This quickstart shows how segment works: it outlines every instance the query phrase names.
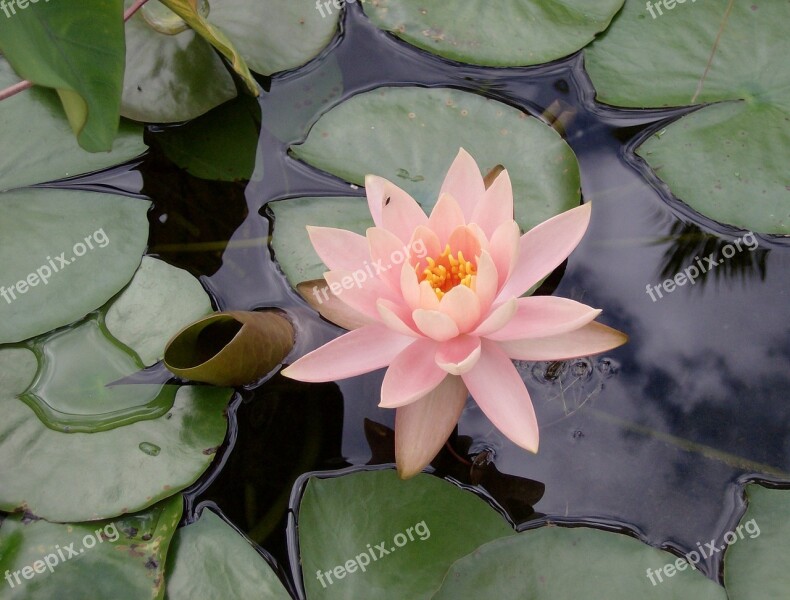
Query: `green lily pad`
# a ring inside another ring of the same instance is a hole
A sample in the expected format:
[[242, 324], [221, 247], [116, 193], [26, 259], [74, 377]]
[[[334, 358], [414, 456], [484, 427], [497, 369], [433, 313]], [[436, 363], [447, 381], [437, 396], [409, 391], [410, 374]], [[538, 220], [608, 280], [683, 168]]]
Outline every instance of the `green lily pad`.
[[170, 128], [154, 135], [168, 158], [194, 176], [202, 179], [228, 181], [249, 180], [253, 174], [261, 122], [260, 104], [249, 96], [243, 95], [214, 109], [205, 115], [183, 126]]
[[[609, 600], [655, 599], [674, 600], [726, 600], [727, 595], [722, 587], [691, 568], [685, 560], [667, 552], [653, 548], [629, 536], [588, 528], [543, 527], [486, 544], [456, 562], [448, 572], [435, 600], [463, 600], [484, 597], [502, 600], [555, 600], [561, 598], [605, 598]], [[662, 581], [653, 572], [653, 584], [648, 574], [649, 570], [662, 569]], [[670, 565], [671, 576], [664, 575], [665, 565]], [[677, 570], [676, 564], [685, 566]]]
[[[516, 220], [524, 231], [555, 215], [579, 204], [580, 174], [575, 154], [555, 130], [511, 106], [470, 93], [444, 88], [385, 88], [358, 94], [322, 116], [311, 130], [305, 143], [291, 147], [291, 152], [299, 159], [352, 183], [363, 185], [366, 174], [382, 176], [396, 183], [409, 193], [428, 211], [432, 209], [445, 176], [460, 147], [464, 148], [477, 160], [483, 175], [499, 164], [507, 168], [513, 183]], [[294, 243], [302, 243], [303, 238], [294, 239]], [[319, 220], [311, 224], [325, 224]]]
[[278, 72], [297, 68], [313, 59], [330, 43], [338, 29], [339, 10], [323, 16], [317, 8], [315, 0], [224, 0], [213, 2], [208, 20], [221, 28], [234, 43], [253, 71], [265, 75], [271, 75]]
[[272, 246], [277, 261], [292, 286], [308, 280], [322, 279], [327, 269], [313, 248], [307, 235], [306, 225], [317, 225], [347, 229], [363, 235], [367, 228], [374, 226], [366, 200], [359, 197], [307, 197], [275, 202], [268, 205], [275, 215], [275, 222]]
[[146, 367], [162, 359], [167, 341], [183, 327], [195, 320], [213, 312], [210, 299], [197, 279], [184, 270], [172, 266], [160, 260], [145, 256], [132, 280], [120, 296], [113, 300], [106, 312], [105, 323], [108, 330], [115, 338], [136, 352]]
[[50, 429], [63, 432], [86, 432], [105, 431], [144, 419], [160, 417], [172, 407], [178, 386], [157, 384], [113, 385], [107, 384], [140, 371], [144, 366], [138, 357], [127, 348], [111, 339], [100, 321], [100, 315], [96, 314], [78, 324], [35, 339], [30, 344], [38, 358], [39, 366], [35, 381], [20, 397]]
[[645, 142], [638, 151], [678, 198], [699, 212], [719, 222], [764, 233], [790, 234], [790, 178], [786, 166], [790, 160], [790, 100], [787, 93], [790, 77], [785, 58], [790, 50], [785, 24], [790, 18], [790, 5], [783, 2], [714, 3], [706, 2], [677, 4], [652, 18], [643, 1], [629, 0], [611, 28], [585, 52], [585, 64], [601, 102], [623, 107], [659, 107], [717, 103], [685, 116]]
[[787, 567], [790, 556], [790, 490], [769, 489], [752, 483], [745, 490], [749, 502], [747, 510], [737, 527], [722, 541], [729, 543], [725, 556], [725, 584], [730, 600], [766, 600], [784, 597], [790, 585], [790, 577]]
[[[111, 153], [92, 153], [80, 150], [76, 144], [72, 131], [63, 115], [63, 110], [57, 95], [54, 91], [35, 87], [0, 102], [0, 129], [3, 133], [0, 143], [0, 191], [16, 188], [95, 171], [121, 163], [140, 155], [146, 150], [142, 127], [123, 121]], [[21, 81], [6, 60], [0, 56], [0, 90]]]
[[407, 481], [400, 480], [393, 470], [378, 470], [328, 478], [313, 477], [308, 482], [298, 511], [298, 527], [301, 564], [307, 598], [325, 600], [355, 598], [430, 598], [439, 587], [445, 572], [454, 561], [483, 543], [515, 533], [501, 516], [476, 495], [432, 476], [421, 474]]
[[122, 0], [86, 1], [76, 10], [66, 2], [7, 3], [1, 7], [5, 13], [0, 19], [0, 49], [19, 75], [39, 85], [57, 90], [72, 129], [82, 147], [89, 152], [110, 151], [118, 128], [121, 91], [124, 72], [124, 43], [123, 39]]
[[117, 600], [144, 598], [160, 599], [164, 597], [164, 567], [169, 545], [182, 513], [183, 501], [179, 494], [145, 511], [121, 518], [90, 523], [56, 524], [41, 520], [27, 521], [20, 515], [10, 515], [0, 525], [0, 571], [7, 576], [3, 584], [3, 598], [10, 600], [36, 598], [112, 598]]
[[0, 205], [3, 215], [0, 225], [0, 309], [0, 343], [17, 342], [75, 321], [103, 304], [126, 285], [138, 266], [147, 242], [148, 230], [147, 211], [150, 206], [148, 201], [100, 193], [51, 189], [24, 189], [0, 194]]
[[604, 30], [623, 4], [623, 0], [605, 0], [593, 2], [586, 0], [547, 1], [543, 0], [466, 0], [462, 3], [442, 2], [427, 3], [422, 0], [375, 0], [368, 4], [363, 4], [366, 13], [374, 24], [413, 45], [443, 57], [462, 62], [499, 67], [535, 65], [558, 59], [576, 52], [594, 39], [595, 35]]
[[28, 387], [38, 369], [35, 355], [26, 348], [0, 348], [0, 408], [4, 417], [0, 422], [0, 480], [0, 510], [11, 512], [24, 510], [51, 521], [73, 522], [107, 518], [144, 509], [192, 484], [208, 467], [218, 446], [223, 442], [227, 429], [226, 405], [233, 391], [226, 388], [198, 387], [183, 387], [178, 390], [172, 408], [161, 418], [140, 421], [105, 432], [89, 433], [61, 433], [46, 427], [26, 404], [17, 398]]
[[[190, 28], [173, 36], [155, 31], [139, 11], [126, 23], [126, 64], [121, 111], [122, 115], [135, 120], [146, 122], [170, 122], [185, 121], [199, 116], [235, 97], [237, 93], [232, 76], [211, 45]], [[134, 0], [125, 0], [126, 9], [132, 5]]]
[[251, 384], [269, 373], [283, 361], [293, 347], [295, 334], [293, 327], [288, 319], [274, 311], [230, 311], [211, 315], [189, 325], [175, 335], [166, 348], [164, 358], [165, 364], [170, 371], [182, 378], [218, 385], [234, 386]]
[[171, 600], [191, 600], [197, 598], [264, 598], [268, 600], [290, 600], [291, 597], [271, 567], [243, 536], [210, 509], [204, 509], [197, 521], [178, 530], [173, 540], [173, 547], [168, 557], [167, 598]]

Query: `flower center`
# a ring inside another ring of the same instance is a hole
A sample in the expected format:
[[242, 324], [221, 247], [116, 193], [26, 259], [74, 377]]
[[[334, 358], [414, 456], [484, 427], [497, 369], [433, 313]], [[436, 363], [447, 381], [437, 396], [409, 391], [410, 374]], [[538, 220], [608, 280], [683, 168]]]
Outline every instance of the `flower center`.
[[431, 286], [440, 300], [446, 293], [456, 286], [461, 285], [472, 288], [473, 278], [476, 274], [476, 265], [464, 258], [462, 251], [458, 251], [454, 256], [448, 243], [447, 244], [443, 253], [435, 259], [430, 257], [426, 258], [428, 266], [417, 276], [420, 282], [427, 281]]

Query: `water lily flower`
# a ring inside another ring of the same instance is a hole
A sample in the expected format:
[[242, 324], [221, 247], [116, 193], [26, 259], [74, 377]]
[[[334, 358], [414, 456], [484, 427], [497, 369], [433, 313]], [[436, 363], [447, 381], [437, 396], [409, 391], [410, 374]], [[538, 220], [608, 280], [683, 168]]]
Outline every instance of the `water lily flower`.
[[560, 265], [576, 247], [587, 229], [592, 206], [588, 203], [555, 216], [522, 235], [514, 217], [512, 183], [505, 169], [487, 187], [475, 160], [461, 148], [444, 181], [438, 201], [428, 217], [412, 197], [387, 179], [369, 175], [364, 183], [374, 225], [364, 236], [338, 228], [308, 227], [309, 236], [318, 255], [330, 270], [324, 276], [333, 292], [320, 312], [351, 331], [295, 361], [282, 374], [306, 382], [336, 381], [386, 367], [379, 407], [396, 408], [395, 447], [399, 474], [405, 479], [421, 471], [436, 455], [458, 423], [469, 393], [492, 423], [515, 444], [537, 453], [539, 441], [538, 423], [528, 391], [512, 360], [558, 361], [604, 352], [626, 343], [626, 335], [594, 321], [601, 311], [569, 299], [550, 296], [520, 297]]

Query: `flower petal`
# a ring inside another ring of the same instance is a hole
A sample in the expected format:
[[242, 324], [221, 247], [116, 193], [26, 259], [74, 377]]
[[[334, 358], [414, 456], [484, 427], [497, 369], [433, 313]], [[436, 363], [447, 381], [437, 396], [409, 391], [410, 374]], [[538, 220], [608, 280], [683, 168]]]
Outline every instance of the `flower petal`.
[[622, 345], [628, 341], [628, 336], [619, 331], [596, 322], [591, 322], [583, 327], [569, 332], [549, 337], [497, 342], [502, 350], [512, 359], [534, 361], [545, 361], [566, 360], [606, 352]]
[[410, 404], [434, 390], [446, 377], [447, 373], [439, 367], [431, 357], [436, 351], [438, 343], [421, 337], [395, 357], [387, 370], [382, 385], [380, 407], [385, 408], [396, 408]]
[[400, 293], [400, 266], [405, 263], [407, 258], [404, 252], [404, 243], [396, 236], [388, 230], [377, 227], [367, 228], [366, 234], [369, 247], [370, 269], [376, 277], [386, 282], [394, 292]]
[[438, 236], [430, 229], [426, 226], [419, 226], [415, 230], [410, 240], [409, 247], [411, 257], [410, 262], [415, 267], [417, 272], [421, 272], [427, 265], [426, 257], [438, 257], [442, 252], [444, 247], [440, 245]]
[[595, 319], [602, 311], [567, 298], [548, 296], [531, 296], [518, 299], [518, 311], [507, 326], [485, 336], [489, 339], [499, 341], [546, 337], [562, 334], [583, 327]]
[[446, 341], [460, 334], [457, 326], [452, 318], [445, 314], [436, 310], [417, 309], [413, 313], [413, 318], [417, 326], [422, 333], [428, 337], [440, 342]]
[[484, 337], [504, 327], [516, 313], [518, 309], [518, 303], [516, 298], [511, 298], [495, 308], [475, 330], [472, 335]]
[[591, 203], [588, 203], [562, 213], [536, 226], [521, 237], [519, 245], [519, 253], [512, 275], [501, 289], [498, 298], [519, 297], [550, 273], [568, 257], [583, 237], [590, 220]]
[[455, 198], [464, 214], [466, 222], [470, 222], [475, 206], [482, 198], [485, 192], [485, 184], [479, 168], [473, 157], [467, 152], [461, 148], [449, 169], [439, 193], [448, 193]]
[[420, 298], [419, 303], [420, 303], [418, 308], [429, 310], [439, 310], [440, 301], [435, 291], [427, 281], [422, 281], [419, 285]]
[[284, 376], [301, 381], [310, 382], [325, 382], [343, 379], [379, 369], [389, 365], [397, 355], [414, 342], [414, 338], [401, 335], [394, 332], [381, 324], [365, 326], [345, 334], [304, 356], [281, 372]]
[[502, 287], [511, 275], [515, 267], [518, 256], [519, 246], [520, 230], [518, 224], [514, 221], [510, 221], [502, 224], [495, 230], [489, 245], [489, 253], [490, 253], [498, 272], [498, 288]]
[[400, 288], [403, 299], [409, 307], [413, 310], [421, 307], [421, 303], [420, 299], [421, 293], [420, 286], [417, 275], [413, 267], [406, 262], [401, 268], [400, 277]]
[[490, 239], [498, 227], [503, 224], [514, 220], [513, 195], [512, 184], [508, 172], [503, 170], [483, 195], [480, 202], [475, 206], [471, 221], [478, 224]]
[[482, 252], [477, 262], [477, 274], [475, 277], [474, 289], [480, 301], [480, 308], [481, 314], [487, 314], [497, 294], [498, 286], [498, 275], [496, 267], [490, 255], [486, 252]]
[[[365, 184], [373, 183], [373, 196], [368, 196], [370, 209], [377, 227], [382, 227], [390, 231], [398, 237], [404, 244], [408, 243], [415, 229], [421, 225], [427, 226], [428, 217], [416, 201], [406, 192], [393, 183], [385, 179], [368, 177]], [[375, 210], [379, 216], [379, 222], [376, 222]]]
[[477, 404], [495, 426], [507, 437], [517, 445], [532, 452], [537, 452], [539, 443], [539, 434], [537, 421], [530, 396], [521, 377], [510, 359], [495, 343], [483, 339], [482, 344], [482, 354], [476, 365], [468, 372], [461, 376]]
[[466, 335], [463, 335], [441, 344], [436, 352], [435, 357], [436, 364], [443, 370], [452, 375], [461, 375], [467, 372], [475, 366], [481, 355], [481, 342], [479, 337]]
[[463, 253], [464, 258], [468, 261], [473, 261], [481, 254], [482, 250], [481, 243], [475, 230], [467, 226], [462, 226], [454, 229], [449, 237], [448, 242], [455, 257], [459, 251]]
[[481, 314], [481, 309], [480, 302], [476, 293], [469, 288], [463, 285], [458, 285], [445, 294], [439, 302], [439, 311], [450, 317], [455, 323], [458, 329], [461, 333], [465, 333], [473, 329], [478, 324]]
[[428, 227], [435, 232], [439, 239], [441, 249], [447, 244], [453, 231], [457, 228], [465, 225], [465, 219], [460, 207], [455, 199], [449, 193], [441, 193], [439, 199], [434, 207], [428, 220]]
[[454, 376], [446, 376], [440, 385], [424, 397], [408, 405], [397, 409], [395, 421], [395, 451], [398, 474], [403, 479], [407, 479], [419, 473], [436, 456], [451, 434], [461, 416], [467, 400], [468, 393], [461, 379]]
[[377, 301], [377, 306], [381, 320], [385, 325], [394, 331], [408, 336], [421, 337], [417, 331], [409, 309], [404, 306], [388, 300], [382, 299]]
[[376, 320], [380, 319], [376, 304], [379, 298], [383, 298], [395, 301], [399, 297], [385, 282], [379, 279], [370, 278], [364, 269], [352, 272], [342, 270], [325, 272], [324, 276], [331, 289], [337, 292], [336, 296], [344, 303], [353, 309]]
[[367, 241], [364, 237], [354, 232], [342, 229], [324, 227], [308, 226], [306, 228], [311, 242], [317, 254], [329, 270], [354, 270], [362, 267], [363, 263], [370, 258]]
[[339, 297], [331, 293], [329, 286], [324, 279], [303, 282], [295, 286], [298, 292], [323, 318], [345, 329], [354, 330], [366, 325], [377, 323], [378, 319], [371, 318], [350, 307], [339, 299]]

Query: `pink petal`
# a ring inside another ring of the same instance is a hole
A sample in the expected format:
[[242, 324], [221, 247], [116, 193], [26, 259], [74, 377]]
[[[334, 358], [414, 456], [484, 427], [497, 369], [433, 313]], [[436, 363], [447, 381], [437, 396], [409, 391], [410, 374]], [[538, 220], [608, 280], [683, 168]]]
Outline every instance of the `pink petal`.
[[466, 225], [478, 241], [480, 245], [481, 251], [489, 251], [489, 241], [487, 236], [480, 226], [475, 223], [470, 223]]
[[471, 220], [480, 226], [490, 239], [499, 226], [514, 220], [513, 203], [513, 191], [509, 173], [505, 170], [498, 176], [494, 182], [485, 192], [481, 200], [476, 206]]
[[367, 241], [363, 236], [347, 230], [323, 227], [307, 226], [308, 235], [314, 248], [324, 264], [331, 270], [354, 270], [362, 267], [365, 262], [370, 258]]
[[396, 408], [410, 404], [434, 390], [446, 377], [447, 373], [438, 366], [432, 358], [438, 346], [437, 342], [423, 338], [415, 341], [394, 358], [385, 375], [381, 390], [381, 399], [379, 406], [383, 408]]
[[379, 324], [365, 326], [345, 334], [304, 356], [282, 371], [283, 375], [300, 381], [311, 382], [325, 382], [343, 379], [379, 369], [390, 364], [397, 355], [414, 342], [414, 338], [398, 334]]
[[366, 230], [367, 240], [369, 245], [370, 269], [376, 277], [386, 282], [394, 292], [400, 293], [401, 265], [405, 264], [407, 258], [404, 252], [404, 243], [396, 236], [384, 228], [373, 227]]
[[470, 221], [476, 205], [482, 198], [485, 192], [484, 181], [477, 164], [470, 154], [461, 148], [449, 169], [439, 193], [449, 193], [458, 203], [468, 223]]
[[409, 247], [411, 254], [411, 258], [410, 263], [416, 267], [417, 272], [421, 272], [427, 265], [426, 257], [430, 257], [434, 258], [440, 255], [444, 249], [440, 244], [438, 236], [432, 230], [425, 226], [421, 226], [416, 228], [410, 241]]
[[368, 174], [365, 178], [365, 190], [368, 202], [370, 212], [376, 227], [383, 227], [382, 218], [382, 209], [385, 197], [385, 191], [390, 182], [384, 178]]
[[518, 299], [518, 311], [507, 326], [486, 336], [489, 339], [500, 341], [554, 336], [577, 329], [586, 325], [595, 319], [602, 311], [567, 298], [548, 296], [531, 296]]
[[588, 203], [562, 213], [540, 224], [522, 236], [519, 245], [519, 254], [511, 277], [500, 291], [498, 298], [519, 297], [551, 272], [566, 259], [579, 243], [585, 233], [590, 220], [591, 204]]
[[481, 243], [475, 231], [471, 228], [467, 226], [462, 226], [453, 230], [449, 238], [448, 242], [454, 257], [457, 258], [459, 250], [466, 260], [474, 263], [475, 259], [482, 253]]
[[457, 228], [465, 225], [465, 219], [460, 207], [454, 198], [450, 195], [446, 193], [442, 193], [432, 211], [428, 221], [428, 227], [435, 232], [438, 237], [441, 249], [449, 241], [451, 233]]
[[510, 440], [521, 447], [532, 452], [537, 452], [539, 443], [539, 433], [537, 420], [529, 394], [517, 370], [506, 354], [494, 343], [483, 339], [482, 344], [482, 355], [476, 365], [462, 377], [472, 396], [491, 422]]
[[428, 222], [428, 217], [416, 201], [407, 193], [391, 182], [387, 182], [383, 189], [384, 194], [381, 200], [381, 226], [395, 234], [405, 245], [409, 242], [415, 229], [420, 225], [427, 226]]
[[498, 275], [496, 267], [491, 257], [487, 252], [483, 252], [480, 256], [477, 263], [477, 273], [474, 286], [477, 295], [480, 301], [480, 306], [481, 314], [487, 314], [497, 294], [498, 286]]
[[379, 314], [383, 323], [392, 330], [405, 335], [417, 337], [421, 335], [416, 330], [416, 326], [411, 316], [411, 311], [406, 307], [388, 300], [380, 299], [377, 303]]
[[439, 303], [439, 311], [450, 317], [455, 323], [458, 329], [461, 333], [465, 333], [471, 330], [478, 324], [481, 314], [481, 309], [480, 302], [476, 293], [469, 288], [463, 285], [458, 285], [445, 294]]
[[436, 310], [417, 309], [413, 313], [413, 318], [419, 330], [425, 335], [430, 338], [440, 342], [446, 341], [459, 335], [459, 330], [453, 319], [447, 315]]
[[402, 297], [408, 306], [413, 310], [421, 307], [421, 293], [420, 286], [416, 272], [409, 264], [405, 263], [401, 268], [400, 277], [400, 284]]
[[566, 360], [606, 352], [622, 345], [628, 341], [628, 337], [621, 332], [596, 322], [591, 322], [583, 327], [569, 332], [550, 337], [497, 342], [502, 350], [510, 357], [517, 360], [538, 361], [545, 361]]
[[358, 270], [353, 273], [346, 271], [327, 271], [324, 276], [332, 291], [344, 303], [353, 309], [378, 321], [379, 315], [376, 303], [380, 298], [396, 301], [398, 297], [394, 291], [382, 280], [370, 278], [365, 270]]
[[498, 272], [498, 287], [501, 288], [510, 277], [516, 264], [519, 248], [520, 230], [518, 224], [514, 221], [510, 221], [500, 225], [495, 231], [491, 239], [489, 247], [489, 253], [490, 253]]
[[343, 328], [350, 330], [357, 329], [365, 325], [377, 323], [379, 319], [374, 319], [353, 309], [340, 300], [338, 296], [332, 294], [326, 281], [322, 279], [303, 282], [297, 285], [297, 290], [304, 299], [325, 319]]
[[475, 336], [463, 335], [441, 344], [435, 355], [436, 364], [443, 370], [452, 375], [461, 375], [467, 372], [475, 366], [481, 355], [481, 345], [480, 338]]
[[436, 456], [451, 434], [462, 414], [468, 395], [466, 388], [459, 377], [447, 376], [438, 387], [424, 397], [412, 403], [397, 409], [395, 423], [395, 450], [398, 473], [402, 479], [407, 479], [419, 473]]
[[516, 298], [511, 298], [494, 309], [478, 327], [472, 333], [475, 335], [483, 337], [487, 336], [491, 333], [497, 331], [506, 325], [513, 317], [516, 313], [518, 309], [518, 303]]
[[422, 308], [428, 310], [438, 310], [440, 305], [440, 301], [435, 291], [427, 281], [423, 281], [419, 284], [420, 298], [420, 303], [418, 308]]

